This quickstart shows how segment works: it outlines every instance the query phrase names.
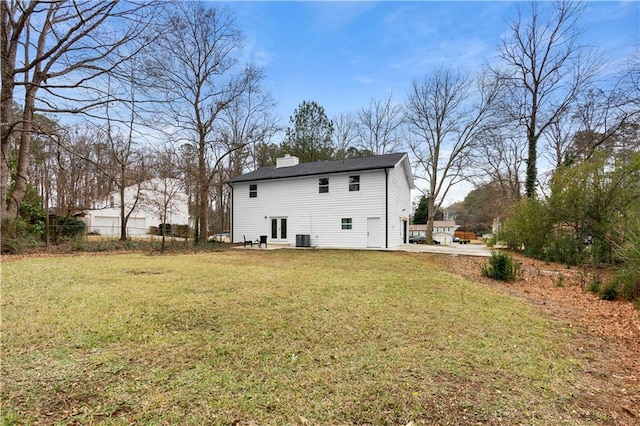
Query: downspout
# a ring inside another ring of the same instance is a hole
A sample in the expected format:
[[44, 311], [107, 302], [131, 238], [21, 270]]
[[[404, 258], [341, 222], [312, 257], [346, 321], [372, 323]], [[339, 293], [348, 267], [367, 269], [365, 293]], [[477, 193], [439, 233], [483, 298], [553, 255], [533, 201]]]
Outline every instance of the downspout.
[[388, 170], [387, 168], [384, 169], [385, 173], [385, 248], [388, 248], [388, 206], [389, 202], [388, 197], [389, 196], [388, 191], [388, 181], [389, 177]]
[[231, 189], [231, 208], [229, 220], [230, 228], [229, 233], [230, 231], [230, 242], [233, 243], [234, 241], [233, 229], [234, 229], [233, 225], [234, 211], [234, 188], [228, 181], [227, 183]]

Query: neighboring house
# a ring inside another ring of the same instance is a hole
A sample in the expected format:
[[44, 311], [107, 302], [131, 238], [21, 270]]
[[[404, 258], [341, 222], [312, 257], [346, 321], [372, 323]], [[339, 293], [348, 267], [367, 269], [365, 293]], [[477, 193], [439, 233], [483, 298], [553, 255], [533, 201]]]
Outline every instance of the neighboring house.
[[[137, 203], [127, 222], [127, 236], [149, 234], [149, 228], [153, 226], [157, 227], [161, 223], [168, 223], [174, 225], [189, 225], [188, 202], [188, 196], [182, 189], [181, 181], [174, 179], [152, 179], [141, 184], [140, 188], [136, 185], [125, 188], [125, 214], [129, 213], [137, 198]], [[84, 211], [83, 221], [87, 224], [88, 231], [97, 233], [101, 235], [114, 236], [120, 235], [120, 196], [118, 191], [114, 191], [104, 199], [94, 201], [89, 210]], [[162, 220], [166, 206], [166, 221]]]
[[[454, 234], [455, 230], [460, 226], [455, 224], [455, 221], [434, 221], [433, 232], [433, 240], [437, 241], [443, 244], [445, 244], [453, 242]], [[426, 236], [427, 228], [427, 224], [415, 225], [411, 224], [409, 229], [410, 229], [410, 236]]]
[[299, 163], [298, 157], [290, 156], [277, 159], [277, 167], [265, 167], [232, 179], [229, 183], [232, 188], [232, 242], [243, 242], [244, 238], [254, 241], [265, 235], [269, 243], [283, 243], [292, 246], [302, 246], [348, 248], [390, 248], [408, 242], [408, 226], [411, 196], [411, 190], [414, 186], [410, 165], [406, 153], [397, 153], [369, 157], [307, 163]]

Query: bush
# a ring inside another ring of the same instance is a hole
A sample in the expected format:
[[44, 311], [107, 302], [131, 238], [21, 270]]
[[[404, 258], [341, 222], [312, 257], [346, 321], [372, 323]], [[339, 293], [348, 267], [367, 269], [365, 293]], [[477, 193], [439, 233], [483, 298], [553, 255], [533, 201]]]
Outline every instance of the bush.
[[594, 293], [600, 293], [601, 285], [601, 284], [599, 281], [595, 280], [591, 282], [590, 282], [587, 288], [588, 291]]
[[615, 273], [612, 281], [616, 286], [620, 297], [627, 300], [632, 300], [640, 298], [640, 273], [630, 269], [621, 268]]
[[42, 227], [40, 223], [34, 224], [29, 223], [24, 219], [19, 217], [13, 220], [7, 220], [3, 221], [1, 229], [2, 230], [1, 247], [2, 253], [13, 254], [18, 254], [28, 250], [39, 245], [42, 233]]
[[81, 220], [75, 217], [66, 217], [64, 218], [58, 218], [57, 224], [58, 230], [58, 234], [65, 237], [72, 239], [77, 236], [85, 234], [87, 229], [86, 224]]
[[514, 261], [509, 255], [503, 253], [493, 252], [488, 262], [481, 266], [482, 276], [502, 281], [515, 281], [520, 274], [520, 265]]
[[545, 240], [552, 227], [547, 206], [539, 200], [535, 198], [524, 199], [514, 206], [510, 219], [506, 222], [498, 236], [499, 239], [506, 241], [509, 248], [519, 250], [524, 250], [525, 255], [542, 260], [544, 256]]
[[616, 284], [612, 282], [612, 283], [607, 284], [602, 290], [600, 295], [603, 300], [612, 301], [618, 298], [618, 288]]
[[497, 241], [497, 238], [494, 234], [493, 236], [489, 238], [485, 238], [485, 245], [490, 248], [494, 247], [496, 245]]

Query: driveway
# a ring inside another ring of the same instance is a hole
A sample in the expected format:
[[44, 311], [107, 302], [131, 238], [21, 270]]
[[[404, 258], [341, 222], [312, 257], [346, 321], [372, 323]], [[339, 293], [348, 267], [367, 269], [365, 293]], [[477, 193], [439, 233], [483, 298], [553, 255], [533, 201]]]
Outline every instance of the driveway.
[[482, 244], [461, 244], [451, 243], [453, 244], [439, 245], [411, 244], [404, 244], [395, 249], [399, 251], [416, 252], [456, 255], [472, 256], [491, 257], [491, 250]]
[[[491, 250], [482, 244], [462, 244], [450, 243], [452, 244], [440, 245], [404, 244], [390, 249], [370, 248], [361, 250], [382, 250], [395, 251], [418, 252], [454, 255], [491, 257]], [[252, 247], [245, 247], [241, 244], [235, 245], [235, 249], [260, 250], [295, 249], [315, 249], [315, 247], [307, 248], [302, 248], [294, 247], [288, 244], [270, 243], [266, 246], [259, 247], [255, 242]], [[354, 248], [327, 247], [324, 249], [335, 249], [358, 250]]]

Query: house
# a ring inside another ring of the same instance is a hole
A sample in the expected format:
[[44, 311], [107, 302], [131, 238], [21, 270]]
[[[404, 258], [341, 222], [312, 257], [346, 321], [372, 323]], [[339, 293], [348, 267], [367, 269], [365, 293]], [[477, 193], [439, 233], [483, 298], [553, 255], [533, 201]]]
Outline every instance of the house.
[[[150, 227], [157, 226], [161, 223], [168, 223], [174, 225], [189, 225], [188, 197], [182, 188], [182, 183], [177, 179], [152, 179], [139, 185], [133, 185], [125, 188], [125, 214], [128, 214], [134, 204], [136, 205], [127, 222], [127, 235], [131, 236], [148, 234]], [[118, 191], [113, 191], [103, 199], [93, 201], [91, 207], [83, 212], [83, 220], [87, 225], [87, 231], [109, 236], [120, 236], [120, 195]]]
[[376, 156], [341, 160], [300, 163], [297, 157], [287, 156], [277, 159], [276, 167], [265, 167], [232, 179], [229, 183], [232, 189], [231, 237], [233, 242], [243, 242], [244, 238], [254, 240], [266, 235], [268, 243], [280, 243], [292, 246], [332, 247], [337, 248], [386, 248], [395, 247], [407, 242], [411, 192], [414, 184], [407, 153], [395, 153]]
[[[455, 230], [460, 226], [455, 224], [455, 221], [434, 221], [433, 230], [433, 240], [437, 241], [440, 243], [445, 244], [453, 242], [454, 234]], [[426, 236], [427, 226], [426, 224], [417, 225], [413, 224], [409, 226], [410, 232], [410, 236]]]

